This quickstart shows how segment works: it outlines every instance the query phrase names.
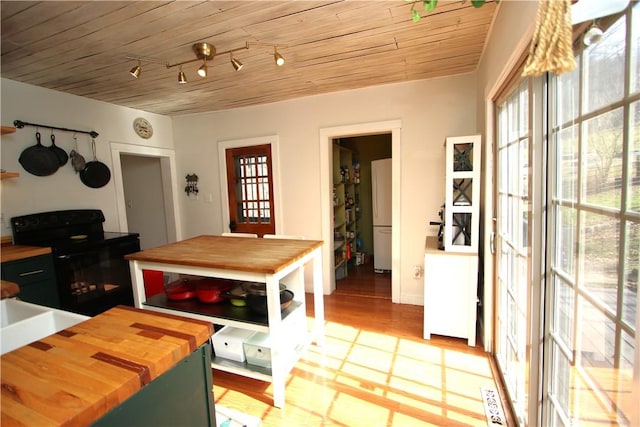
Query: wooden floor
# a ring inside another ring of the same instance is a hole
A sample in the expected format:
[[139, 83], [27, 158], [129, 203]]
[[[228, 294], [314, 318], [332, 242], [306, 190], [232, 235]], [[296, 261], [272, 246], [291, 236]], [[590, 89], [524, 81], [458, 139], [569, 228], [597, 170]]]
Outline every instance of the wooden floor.
[[391, 299], [391, 272], [379, 273], [374, 273], [373, 263], [366, 264], [350, 269], [348, 274], [344, 279], [336, 281], [336, 291], [338, 295], [344, 295], [367, 296], [375, 298]]
[[[488, 355], [479, 347], [469, 348], [464, 340], [434, 336], [430, 341], [422, 339], [423, 310], [421, 306], [394, 304], [389, 299], [378, 296], [348, 295], [348, 289], [345, 285], [341, 291], [325, 297], [325, 344], [323, 348], [312, 345], [287, 378], [286, 407], [281, 410], [272, 406], [272, 389], [270, 384], [215, 370], [213, 371], [214, 397], [216, 404], [262, 418], [264, 426], [439, 426], [462, 425], [488, 426], [479, 387], [496, 387]], [[313, 316], [312, 296], [307, 294], [308, 318]]]

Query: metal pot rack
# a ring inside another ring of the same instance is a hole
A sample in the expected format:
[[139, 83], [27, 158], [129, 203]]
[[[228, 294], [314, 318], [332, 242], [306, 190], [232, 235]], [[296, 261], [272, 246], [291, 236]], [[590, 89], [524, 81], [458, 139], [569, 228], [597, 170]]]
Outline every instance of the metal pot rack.
[[93, 138], [97, 138], [99, 134], [95, 131], [91, 130], [92, 131], [87, 131], [58, 127], [47, 125], [38, 124], [26, 122], [19, 120], [14, 120], [13, 124], [15, 127], [20, 129], [26, 126], [31, 126], [39, 128], [44, 128], [53, 130], [57, 130], [70, 132], [88, 134]]

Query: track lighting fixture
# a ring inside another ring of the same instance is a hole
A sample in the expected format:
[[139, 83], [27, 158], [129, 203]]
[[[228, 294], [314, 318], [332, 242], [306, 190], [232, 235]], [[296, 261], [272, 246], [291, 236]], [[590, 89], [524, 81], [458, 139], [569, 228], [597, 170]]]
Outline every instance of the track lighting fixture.
[[273, 47], [274, 51], [274, 59], [277, 66], [282, 66], [285, 61], [283, 56], [278, 52], [277, 48], [286, 48], [286, 45], [279, 45], [256, 42], [246, 42], [244, 46], [232, 49], [222, 52], [216, 52], [215, 48], [212, 44], [204, 42], [200, 42], [192, 45], [193, 52], [195, 53], [196, 58], [172, 64], [167, 61], [153, 58], [134, 56], [127, 56], [127, 59], [137, 60], [138, 64], [130, 70], [130, 74], [135, 78], [139, 77], [141, 73], [141, 62], [146, 62], [164, 65], [167, 69], [179, 66], [180, 70], [178, 74], [178, 83], [183, 84], [188, 82], [185, 74], [182, 70], [182, 66], [188, 64], [198, 61], [202, 61], [202, 65], [198, 68], [197, 72], [200, 77], [207, 77], [208, 73], [207, 61], [211, 61], [216, 56], [229, 53], [230, 57], [230, 61], [235, 71], [240, 71], [244, 66], [242, 62], [234, 57], [233, 53], [243, 50], [246, 50], [253, 46], [266, 47]]
[[283, 56], [278, 53], [277, 48], [278, 47], [274, 46], [274, 59], [277, 66], [281, 66], [283, 65], [285, 61]]
[[599, 42], [603, 36], [603, 32], [601, 28], [599, 28], [594, 20], [592, 24], [586, 32], [583, 38], [583, 42], [586, 46], [590, 46]]
[[178, 83], [181, 84], [187, 83], [187, 80], [185, 75], [183, 71], [182, 70], [182, 66], [180, 66], [180, 70], [178, 76]]
[[138, 64], [130, 70], [130, 74], [135, 78], [137, 79], [140, 76], [141, 72], [141, 65], [140, 60], [138, 60]]

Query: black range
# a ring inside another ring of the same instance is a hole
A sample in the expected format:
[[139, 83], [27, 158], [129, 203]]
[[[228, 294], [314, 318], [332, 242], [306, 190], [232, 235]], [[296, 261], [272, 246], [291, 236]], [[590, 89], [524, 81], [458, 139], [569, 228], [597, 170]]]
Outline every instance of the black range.
[[62, 309], [86, 315], [93, 316], [120, 304], [133, 306], [133, 295], [128, 261], [123, 259], [126, 254], [138, 252], [140, 248], [138, 233], [103, 232], [104, 216], [102, 210], [90, 209], [45, 212], [10, 218], [15, 244], [52, 247], [58, 291]]

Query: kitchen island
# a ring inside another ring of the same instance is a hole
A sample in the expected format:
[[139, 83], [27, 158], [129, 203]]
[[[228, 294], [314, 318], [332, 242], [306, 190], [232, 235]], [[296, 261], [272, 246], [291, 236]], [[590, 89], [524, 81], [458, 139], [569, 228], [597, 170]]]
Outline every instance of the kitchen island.
[[210, 347], [208, 340], [212, 332], [212, 324], [184, 317], [172, 316], [123, 306], [119, 306], [46, 337], [39, 339], [0, 356], [2, 391], [0, 424], [4, 426], [113, 425], [215, 425], [215, 421], [210, 364]]
[[[263, 368], [216, 357], [211, 364], [213, 368], [273, 383], [273, 405], [282, 409], [285, 402], [285, 378], [306, 348], [314, 339], [322, 346], [324, 334], [324, 310], [322, 284], [322, 261], [321, 257], [322, 241], [285, 239], [270, 239], [217, 236], [199, 236], [193, 238], [125, 256], [130, 262], [136, 307], [187, 316], [219, 325], [231, 326], [269, 334], [271, 339], [271, 368]], [[195, 301], [169, 301], [163, 293], [146, 299], [142, 269], [157, 270], [166, 272], [262, 283], [266, 283], [268, 315], [264, 316], [249, 313], [245, 307], [236, 307], [228, 303], [206, 304]], [[306, 324], [304, 269], [305, 264], [311, 264], [313, 271], [314, 326], [309, 330]], [[281, 313], [279, 283], [285, 284], [294, 294], [294, 303]]]

